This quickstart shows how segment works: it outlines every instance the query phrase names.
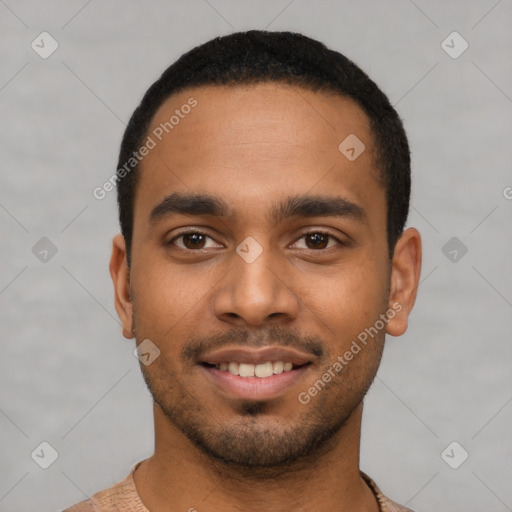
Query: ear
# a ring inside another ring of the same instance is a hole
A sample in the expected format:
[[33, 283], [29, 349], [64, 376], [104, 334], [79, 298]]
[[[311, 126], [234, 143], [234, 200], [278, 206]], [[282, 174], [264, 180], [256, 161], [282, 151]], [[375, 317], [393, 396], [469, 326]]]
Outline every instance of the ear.
[[412, 227], [403, 232], [396, 244], [392, 260], [390, 291], [388, 308], [396, 313], [394, 317], [389, 319], [386, 328], [386, 332], [393, 336], [400, 336], [406, 332], [408, 324], [408, 317], [415, 303], [420, 277], [422, 256], [421, 237], [418, 231]]
[[120, 233], [114, 237], [112, 251], [109, 268], [114, 287], [115, 299], [115, 307], [122, 324], [122, 331], [125, 338], [130, 339], [134, 337], [133, 332], [133, 312], [130, 289], [130, 282], [126, 251], [126, 246], [124, 238]]

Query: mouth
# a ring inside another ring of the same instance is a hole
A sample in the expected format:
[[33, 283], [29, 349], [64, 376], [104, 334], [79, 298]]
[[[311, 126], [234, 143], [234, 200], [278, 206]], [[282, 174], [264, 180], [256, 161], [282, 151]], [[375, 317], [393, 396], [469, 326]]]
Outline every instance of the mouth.
[[247, 400], [267, 400], [279, 397], [290, 391], [303, 377], [313, 364], [313, 356], [287, 348], [274, 348], [268, 347], [260, 350], [251, 350], [244, 348], [238, 348], [224, 349], [205, 355], [199, 364], [209, 380], [225, 397]]

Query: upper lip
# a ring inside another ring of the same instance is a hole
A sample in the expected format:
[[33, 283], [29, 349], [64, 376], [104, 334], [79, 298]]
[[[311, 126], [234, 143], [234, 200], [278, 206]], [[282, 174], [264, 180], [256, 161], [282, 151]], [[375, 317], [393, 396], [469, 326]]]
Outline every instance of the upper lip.
[[313, 357], [312, 355], [287, 347], [269, 347], [254, 349], [250, 349], [246, 347], [228, 347], [212, 351], [201, 357], [201, 363], [216, 364], [234, 362], [249, 364], [259, 364], [271, 361], [279, 361], [290, 362], [297, 366], [306, 364], [312, 361]]

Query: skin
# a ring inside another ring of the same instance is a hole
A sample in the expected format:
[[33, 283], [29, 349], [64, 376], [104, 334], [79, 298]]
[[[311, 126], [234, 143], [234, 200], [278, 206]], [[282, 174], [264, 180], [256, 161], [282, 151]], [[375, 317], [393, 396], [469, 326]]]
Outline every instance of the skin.
[[[416, 296], [421, 264], [421, 239], [413, 227], [404, 231], [389, 261], [386, 227], [386, 200], [373, 155], [373, 139], [366, 114], [349, 98], [282, 84], [267, 83], [250, 86], [192, 88], [172, 96], [158, 109], [148, 134], [194, 96], [199, 104], [143, 159], [135, 201], [131, 264], [128, 268], [123, 236], [114, 237], [110, 268], [115, 290], [115, 301], [125, 337], [152, 341], [162, 351], [150, 366], [140, 365], [154, 397], [155, 453], [138, 468], [133, 479], [143, 502], [151, 511], [172, 510], [245, 511], [287, 511], [292, 508], [308, 511], [378, 511], [378, 504], [359, 473], [359, 458], [362, 400], [377, 371], [383, 349], [385, 332], [396, 337], [404, 333]], [[187, 347], [250, 346], [290, 344], [303, 349], [312, 340], [318, 350], [301, 378], [281, 396], [256, 404], [224, 395], [206, 378], [201, 367], [185, 356]], [[295, 216], [278, 220], [269, 218], [273, 206], [290, 196], [342, 197], [362, 208], [362, 216]], [[403, 308], [306, 406], [296, 399], [347, 351], [356, 337], [395, 304]], [[228, 215], [164, 215], [151, 222], [151, 211], [172, 193], [207, 194], [226, 201], [231, 209]], [[367, 148], [355, 161], [349, 161], [337, 147], [350, 134], [356, 134]], [[262, 254], [249, 264], [235, 250], [250, 235], [262, 247]], [[175, 238], [193, 228], [207, 235], [190, 245], [191, 237]], [[320, 244], [313, 244], [317, 232], [327, 232], [338, 239], [320, 237]], [[315, 447], [310, 441], [321, 437], [324, 441]]]

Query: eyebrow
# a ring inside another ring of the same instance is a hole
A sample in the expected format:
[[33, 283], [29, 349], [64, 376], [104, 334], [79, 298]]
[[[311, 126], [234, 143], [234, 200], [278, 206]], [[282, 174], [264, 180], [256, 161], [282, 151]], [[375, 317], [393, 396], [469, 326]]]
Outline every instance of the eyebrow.
[[[293, 217], [343, 217], [363, 221], [367, 218], [363, 207], [339, 196], [292, 196], [287, 198], [281, 203], [273, 206], [267, 218], [276, 224]], [[228, 217], [235, 213], [225, 200], [206, 194], [188, 194], [174, 193], [167, 196], [151, 211], [150, 221], [153, 225], [162, 219], [175, 215], [205, 216]]]

